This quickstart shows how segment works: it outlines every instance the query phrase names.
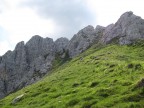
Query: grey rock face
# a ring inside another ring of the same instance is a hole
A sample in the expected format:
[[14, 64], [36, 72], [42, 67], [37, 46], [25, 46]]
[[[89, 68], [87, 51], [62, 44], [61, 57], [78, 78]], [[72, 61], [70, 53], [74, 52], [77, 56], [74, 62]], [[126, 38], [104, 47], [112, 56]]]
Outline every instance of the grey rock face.
[[124, 13], [116, 23], [108, 26], [104, 32], [104, 34], [101, 40], [102, 43], [109, 43], [113, 40], [117, 40], [119, 44], [123, 45], [125, 44], [129, 44], [138, 39], [144, 38], [144, 20], [140, 18], [141, 17], [135, 15], [131, 12], [128, 12]]
[[41, 37], [36, 35], [37, 36], [33, 36], [26, 44], [26, 48], [29, 62], [32, 63], [30, 62], [34, 61], [34, 59], [40, 56], [44, 56], [45, 58], [46, 59], [48, 55], [54, 55], [55, 51], [55, 45], [52, 39], [50, 38], [45, 38], [45, 39]]
[[[66, 58], [70, 57], [66, 54], [68, 54], [67, 46], [69, 42], [70, 41], [66, 38], [60, 37], [62, 38], [57, 39], [55, 42], [56, 52], [58, 56], [62, 58], [62, 59]], [[67, 56], [68, 56], [69, 57], [67, 57]]]
[[39, 36], [35, 36], [27, 42], [25, 46], [26, 48], [28, 61], [29, 67], [28, 77], [31, 76], [29, 80], [30, 80], [30, 83], [32, 83], [36, 80], [37, 80], [47, 73], [51, 68], [52, 66], [52, 61], [54, 60], [55, 56], [55, 45], [52, 39], [50, 38], [43, 38]]
[[101, 39], [104, 34], [104, 32], [106, 28], [102, 26], [97, 25], [93, 33], [95, 36], [95, 43], [98, 43], [100, 39]]
[[8, 51], [2, 58], [0, 65], [0, 78], [1, 82], [4, 82], [0, 84], [1, 85], [0, 94], [2, 94], [6, 95], [14, 90], [18, 87], [20, 83], [19, 81], [22, 77], [24, 71], [26, 71], [27, 64], [26, 61], [26, 54], [24, 44], [24, 42], [21, 42], [17, 44], [15, 49], [12, 53], [12, 51]]
[[69, 54], [71, 58], [75, 57], [76, 56], [84, 51], [93, 44], [93, 43], [98, 41], [99, 40], [99, 36], [100, 38], [103, 34], [103, 32], [105, 28], [100, 26], [97, 26], [95, 30], [94, 27], [93, 27], [89, 25], [90, 26], [88, 26], [81, 30], [76, 34], [75, 34], [71, 40], [70, 41], [67, 48], [69, 50]]
[[97, 25], [94, 31], [94, 35], [95, 33], [96, 35], [101, 37], [102, 35], [103, 37], [103, 33], [105, 29], [105, 27], [98, 25]]
[[57, 52], [61, 54], [65, 51], [66, 51], [66, 48], [69, 42], [70, 41], [66, 38], [60, 37], [62, 38], [57, 39], [55, 42], [56, 48], [56, 52]]
[[5, 55], [0, 58], [0, 98], [1, 98], [10, 93], [27, 85], [33, 83], [38, 80], [43, 76], [51, 69], [52, 65], [52, 61], [54, 60], [55, 56], [55, 45], [52, 39], [48, 38], [43, 38], [39, 36], [35, 36], [33, 37], [24, 46], [24, 42], [21, 42], [17, 44], [14, 51], [8, 51]]
[[94, 35], [93, 37], [92, 33], [94, 30], [95, 29], [91, 26], [87, 26], [87, 27], [81, 30], [75, 35], [73, 37], [70, 41], [68, 47], [70, 57], [73, 57], [79, 54], [84, 51], [84, 50], [88, 48], [89, 44], [92, 43]]

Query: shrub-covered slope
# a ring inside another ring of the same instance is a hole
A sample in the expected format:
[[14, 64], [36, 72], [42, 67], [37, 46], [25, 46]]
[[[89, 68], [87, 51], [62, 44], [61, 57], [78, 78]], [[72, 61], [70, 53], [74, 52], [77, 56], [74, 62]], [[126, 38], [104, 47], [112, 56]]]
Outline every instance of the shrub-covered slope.
[[[38, 82], [34, 84], [24, 88], [21, 90], [6, 97], [0, 101], [0, 108], [108, 108], [106, 107], [115, 108], [144, 108], [144, 79], [143, 81], [144, 75], [144, 47], [141, 43], [129, 46], [110, 45], [106, 46], [96, 46], [98, 45], [93, 46], [85, 52], [70, 61], [65, 63], [60, 66], [57, 65], [57, 63], [62, 63], [59, 61], [55, 61], [55, 67], [50, 74]], [[15, 98], [19, 96], [22, 98], [17, 99]]]

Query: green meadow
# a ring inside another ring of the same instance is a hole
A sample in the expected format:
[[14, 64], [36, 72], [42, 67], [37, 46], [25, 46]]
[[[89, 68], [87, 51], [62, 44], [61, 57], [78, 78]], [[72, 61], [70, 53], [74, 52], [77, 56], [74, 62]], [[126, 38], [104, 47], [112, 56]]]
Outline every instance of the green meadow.
[[[28, 86], [16, 92], [9, 95], [3, 99], [0, 100], [0, 108], [144, 108], [144, 50], [144, 46], [143, 42], [138, 42], [132, 45], [126, 45], [122, 46], [114, 44], [104, 45], [94, 45], [84, 52], [78, 56], [73, 59], [61, 59], [58, 54], [56, 59], [53, 63], [53, 67], [52, 71], [47, 74], [44, 78], [34, 84]], [[23, 94], [24, 96], [15, 103], [12, 103], [13, 99]]]

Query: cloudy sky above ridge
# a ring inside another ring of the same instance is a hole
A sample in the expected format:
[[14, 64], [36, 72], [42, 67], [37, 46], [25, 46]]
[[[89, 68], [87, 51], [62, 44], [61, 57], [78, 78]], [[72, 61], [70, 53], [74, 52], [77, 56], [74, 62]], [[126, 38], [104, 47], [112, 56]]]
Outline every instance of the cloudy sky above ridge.
[[0, 0], [0, 55], [2, 55], [8, 50], [13, 50], [17, 42], [22, 41], [22, 40], [26, 42], [34, 35], [39, 35], [43, 37], [49, 37], [54, 39], [55, 40], [60, 37], [66, 37], [70, 39], [73, 35], [74, 34], [78, 32], [79, 30], [88, 25], [93, 25], [95, 28], [97, 24], [98, 25], [106, 26], [117, 21], [121, 14], [122, 14], [127, 11], [133, 11], [134, 13], [135, 14], [144, 18], [144, 14], [143, 12], [144, 8], [143, 3], [144, 5], [144, 0]]

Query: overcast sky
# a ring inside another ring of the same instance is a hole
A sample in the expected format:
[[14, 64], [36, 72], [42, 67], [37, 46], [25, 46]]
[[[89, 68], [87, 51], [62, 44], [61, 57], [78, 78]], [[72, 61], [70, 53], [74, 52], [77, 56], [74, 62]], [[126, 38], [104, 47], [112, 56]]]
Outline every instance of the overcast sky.
[[97, 24], [98, 25], [106, 26], [117, 21], [121, 14], [122, 14], [127, 11], [133, 11], [134, 13], [135, 14], [144, 18], [144, 0], [0, 0], [0, 55], [2, 55], [8, 50], [13, 50], [15, 46], [19, 41], [23, 41], [27, 42], [33, 35], [39, 35], [43, 37], [49, 37], [54, 39], [55, 40], [60, 37], [66, 37], [70, 39], [75, 34], [81, 29], [86, 26], [89, 25], [93, 25], [95, 28]]

